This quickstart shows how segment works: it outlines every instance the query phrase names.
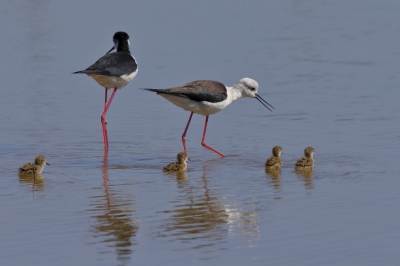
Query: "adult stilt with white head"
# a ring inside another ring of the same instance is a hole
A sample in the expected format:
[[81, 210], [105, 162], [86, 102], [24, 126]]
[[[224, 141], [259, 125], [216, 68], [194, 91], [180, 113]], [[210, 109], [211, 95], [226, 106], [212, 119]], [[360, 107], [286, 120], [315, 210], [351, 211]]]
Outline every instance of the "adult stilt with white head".
[[206, 148], [224, 157], [225, 155], [217, 150], [209, 146], [205, 143], [205, 139], [209, 115], [215, 114], [223, 109], [235, 100], [246, 97], [255, 98], [263, 104], [269, 110], [274, 107], [264, 100], [261, 96], [257, 94], [258, 88], [258, 84], [255, 80], [248, 78], [243, 78], [236, 84], [231, 87], [226, 86], [220, 82], [209, 80], [199, 80], [188, 83], [182, 86], [164, 89], [154, 89], [146, 88], [145, 90], [153, 91], [183, 109], [191, 112], [190, 116], [182, 136], [183, 149], [187, 155], [187, 151], [185, 142], [186, 138], [186, 135], [193, 113], [195, 113], [206, 116], [201, 145]]

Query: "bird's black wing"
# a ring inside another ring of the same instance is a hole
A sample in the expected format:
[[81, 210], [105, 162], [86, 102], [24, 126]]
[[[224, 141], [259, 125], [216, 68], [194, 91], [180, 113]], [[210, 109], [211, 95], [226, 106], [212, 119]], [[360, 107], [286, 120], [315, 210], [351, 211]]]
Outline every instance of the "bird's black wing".
[[74, 72], [73, 74], [79, 73], [88, 74], [93, 74], [109, 76], [121, 76], [126, 74], [128, 75], [137, 70], [137, 64], [135, 59], [130, 53], [124, 52], [118, 52], [105, 55], [98, 60], [92, 65], [86, 69], [81, 71]]

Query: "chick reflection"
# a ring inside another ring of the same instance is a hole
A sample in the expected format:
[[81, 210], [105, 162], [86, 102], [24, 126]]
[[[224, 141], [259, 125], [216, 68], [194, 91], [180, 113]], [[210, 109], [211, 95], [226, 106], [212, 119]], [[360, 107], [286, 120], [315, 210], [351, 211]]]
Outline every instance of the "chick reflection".
[[19, 179], [20, 183], [22, 183], [32, 185], [32, 189], [35, 190], [44, 190], [45, 185], [45, 181], [42, 175], [40, 174], [33, 174], [19, 173]]
[[175, 177], [178, 184], [178, 187], [181, 188], [186, 187], [188, 182], [188, 178], [185, 171], [174, 171], [176, 172], [171, 171], [167, 171], [163, 170], [167, 175]]
[[[96, 219], [91, 231], [94, 233], [94, 238], [100, 238], [99, 243], [107, 243], [107, 247], [115, 248], [117, 257], [117, 260], [124, 264], [131, 261], [132, 248], [131, 246], [136, 244], [133, 239], [136, 235], [140, 226], [137, 220], [131, 218], [132, 213], [136, 212], [132, 208], [134, 204], [128, 195], [123, 195], [119, 192], [114, 192], [116, 185], [109, 186], [107, 155], [105, 151], [102, 170], [103, 176], [102, 193], [103, 194], [91, 197], [92, 202], [90, 211], [97, 213], [92, 217]], [[93, 189], [98, 190], [99, 186]]]
[[265, 167], [265, 173], [269, 175], [270, 177], [270, 181], [271, 185], [275, 191], [276, 192], [282, 192], [281, 181], [280, 177], [281, 171], [281, 169], [280, 168], [274, 169], [270, 169], [272, 168]]
[[185, 172], [178, 172], [175, 174], [179, 189], [180, 188], [186, 187], [188, 182], [188, 178]]
[[[221, 239], [226, 232], [220, 225], [228, 223], [228, 215], [220, 201], [219, 197], [210, 192], [207, 186], [207, 167], [214, 159], [205, 163], [203, 167], [202, 186], [194, 185], [189, 185], [185, 174], [177, 174], [177, 184], [181, 194], [177, 197], [178, 203], [174, 199], [175, 204], [174, 209], [163, 212], [172, 215], [162, 222], [163, 232], [158, 236], [171, 238], [172, 241], [204, 240], [201, 243], [193, 242], [193, 246], [188, 247], [193, 249], [203, 247], [205, 239], [208, 243], [206, 246], [213, 246], [216, 241]], [[220, 158], [215, 160], [222, 160]], [[185, 245], [189, 244], [185, 242]]]
[[313, 173], [312, 169], [302, 169], [296, 168], [295, 170], [298, 175], [304, 182], [304, 186], [308, 189], [314, 189], [314, 186]]

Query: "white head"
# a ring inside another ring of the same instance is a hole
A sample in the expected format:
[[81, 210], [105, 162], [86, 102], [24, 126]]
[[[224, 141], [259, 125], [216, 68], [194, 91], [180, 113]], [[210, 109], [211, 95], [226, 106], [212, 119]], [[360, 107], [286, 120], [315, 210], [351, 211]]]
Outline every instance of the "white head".
[[254, 80], [250, 78], [243, 78], [235, 85], [233, 87], [241, 92], [241, 96], [237, 97], [239, 98], [242, 97], [246, 97], [255, 98], [262, 103], [265, 107], [271, 111], [272, 111], [268, 106], [272, 107], [274, 110], [274, 107], [264, 100], [261, 96], [257, 94], [258, 88], [258, 83]]
[[239, 81], [238, 86], [242, 91], [242, 97], [248, 97], [255, 98], [258, 88], [258, 84], [255, 80], [248, 78], [244, 78]]

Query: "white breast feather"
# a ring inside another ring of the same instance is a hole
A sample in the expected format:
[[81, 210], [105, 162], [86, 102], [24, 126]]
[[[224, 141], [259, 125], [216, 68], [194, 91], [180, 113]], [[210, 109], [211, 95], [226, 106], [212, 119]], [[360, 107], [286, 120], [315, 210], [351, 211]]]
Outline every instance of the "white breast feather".
[[168, 94], [160, 94], [160, 95], [174, 104], [180, 107], [185, 110], [193, 112], [204, 116], [214, 114], [218, 112], [224, 108], [231, 103], [230, 97], [221, 102], [216, 103], [204, 102], [198, 102], [190, 100], [190, 99], [172, 95]]
[[106, 76], [102, 75], [90, 74], [88, 75], [90, 76], [103, 87], [108, 88], [115, 88], [120, 89], [128, 84], [136, 75], [139, 69], [135, 69], [137, 70], [128, 75], [122, 75], [121, 77], [113, 76]]

